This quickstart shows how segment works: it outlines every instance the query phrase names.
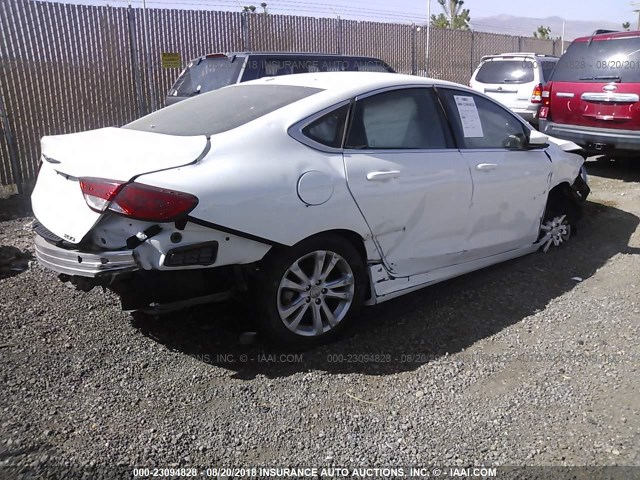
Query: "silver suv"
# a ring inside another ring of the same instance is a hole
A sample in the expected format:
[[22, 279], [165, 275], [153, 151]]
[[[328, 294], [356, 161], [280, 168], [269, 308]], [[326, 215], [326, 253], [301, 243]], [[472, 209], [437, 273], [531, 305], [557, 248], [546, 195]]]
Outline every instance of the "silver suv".
[[505, 53], [500, 54], [484, 56], [472, 76], [470, 83], [471, 88], [487, 95], [500, 102], [536, 127], [538, 123], [538, 110], [542, 102], [542, 89], [549, 80], [555, 66], [558, 61], [558, 57], [532, 53]]

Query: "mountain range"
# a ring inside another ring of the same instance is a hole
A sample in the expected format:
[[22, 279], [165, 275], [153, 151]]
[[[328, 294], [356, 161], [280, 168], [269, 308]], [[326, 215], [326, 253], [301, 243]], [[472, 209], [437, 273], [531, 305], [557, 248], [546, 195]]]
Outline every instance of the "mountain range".
[[[472, 17], [471, 22], [472, 28], [477, 31], [500, 33], [511, 35], [526, 36], [532, 36], [539, 26], [551, 27], [551, 38], [559, 38], [562, 34], [562, 30], [563, 18], [556, 16], [552, 16], [544, 18], [535, 18], [506, 15], [498, 15], [487, 17]], [[598, 29], [622, 30], [622, 24], [608, 21], [584, 21], [564, 20], [565, 24], [565, 40], [572, 40], [577, 37], [589, 35]], [[630, 20], [633, 29], [636, 27], [635, 23], [631, 17]]]

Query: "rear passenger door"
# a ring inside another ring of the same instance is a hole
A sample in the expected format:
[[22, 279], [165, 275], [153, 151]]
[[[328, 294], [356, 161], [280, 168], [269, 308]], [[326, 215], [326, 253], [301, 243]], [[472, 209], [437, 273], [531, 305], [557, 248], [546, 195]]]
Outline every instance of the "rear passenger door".
[[469, 169], [463, 157], [454, 145], [448, 125], [432, 88], [416, 87], [389, 90], [358, 97], [353, 107], [344, 150], [344, 161], [349, 188], [368, 225], [389, 269], [398, 276], [407, 276], [426, 272], [458, 263], [466, 248], [465, 237], [472, 187]]
[[502, 253], [529, 245], [536, 241], [547, 198], [552, 169], [551, 161], [543, 149], [528, 149], [526, 145], [529, 129], [513, 114], [494, 101], [468, 91], [449, 88], [438, 88], [438, 92], [446, 105], [462, 156], [471, 172], [473, 180], [473, 195], [466, 230], [466, 240], [468, 247], [464, 260], [471, 261]]

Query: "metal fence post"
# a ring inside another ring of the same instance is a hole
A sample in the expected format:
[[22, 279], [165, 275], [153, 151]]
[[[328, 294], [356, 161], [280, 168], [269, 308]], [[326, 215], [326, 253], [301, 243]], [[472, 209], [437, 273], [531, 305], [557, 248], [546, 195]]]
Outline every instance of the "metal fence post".
[[132, 7], [130, 5], [127, 10], [128, 27], [130, 46], [130, 59], [138, 106], [140, 116], [146, 115], [146, 110], [142, 90], [142, 83], [139, 60], [136, 45], [136, 27], [134, 15]]
[[520, 36], [517, 37], [518, 41], [518, 52], [522, 52], [522, 37]]
[[2, 126], [7, 144], [8, 149], [13, 181], [16, 185], [19, 194], [23, 194], [23, 181], [22, 174], [18, 158], [18, 152], [15, 140], [3, 102], [2, 94], [0, 91], [0, 123]]
[[142, 0], [142, 27], [143, 47], [145, 63], [145, 74], [147, 86], [147, 92], [150, 102], [150, 107], [151, 111], [155, 111], [157, 109], [157, 105], [155, 95], [155, 91], [152, 79], [152, 63], [150, 51], [150, 42], [148, 32], [146, 0]]
[[253, 12], [248, 12], [247, 14], [246, 31], [248, 50], [253, 52], [253, 46], [251, 32], [251, 25], [254, 20], [251, 20], [255, 17], [254, 16]]
[[243, 51], [249, 51], [248, 26], [247, 10], [244, 10], [241, 15], [241, 24], [243, 43]]
[[472, 29], [471, 32], [471, 50], [470, 48], [471, 57], [470, 76], [474, 76], [473, 75], [475, 69], [474, 58], [474, 49], [475, 37], [475, 33]]
[[343, 29], [342, 20], [340, 16], [338, 14], [337, 19], [337, 54], [342, 55], [343, 53]]
[[411, 74], [416, 76], [417, 72], [417, 54], [416, 49], [417, 51], [416, 38], [416, 27], [415, 23], [412, 23], [411, 28]]

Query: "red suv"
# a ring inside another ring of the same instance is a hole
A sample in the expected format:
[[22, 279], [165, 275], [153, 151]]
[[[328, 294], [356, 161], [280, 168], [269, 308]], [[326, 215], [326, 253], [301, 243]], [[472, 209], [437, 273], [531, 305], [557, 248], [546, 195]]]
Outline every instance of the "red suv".
[[543, 102], [539, 114], [539, 128], [545, 134], [573, 141], [582, 147], [586, 154], [640, 155], [640, 31], [602, 34], [575, 39], [557, 64], [549, 82], [543, 92]]

